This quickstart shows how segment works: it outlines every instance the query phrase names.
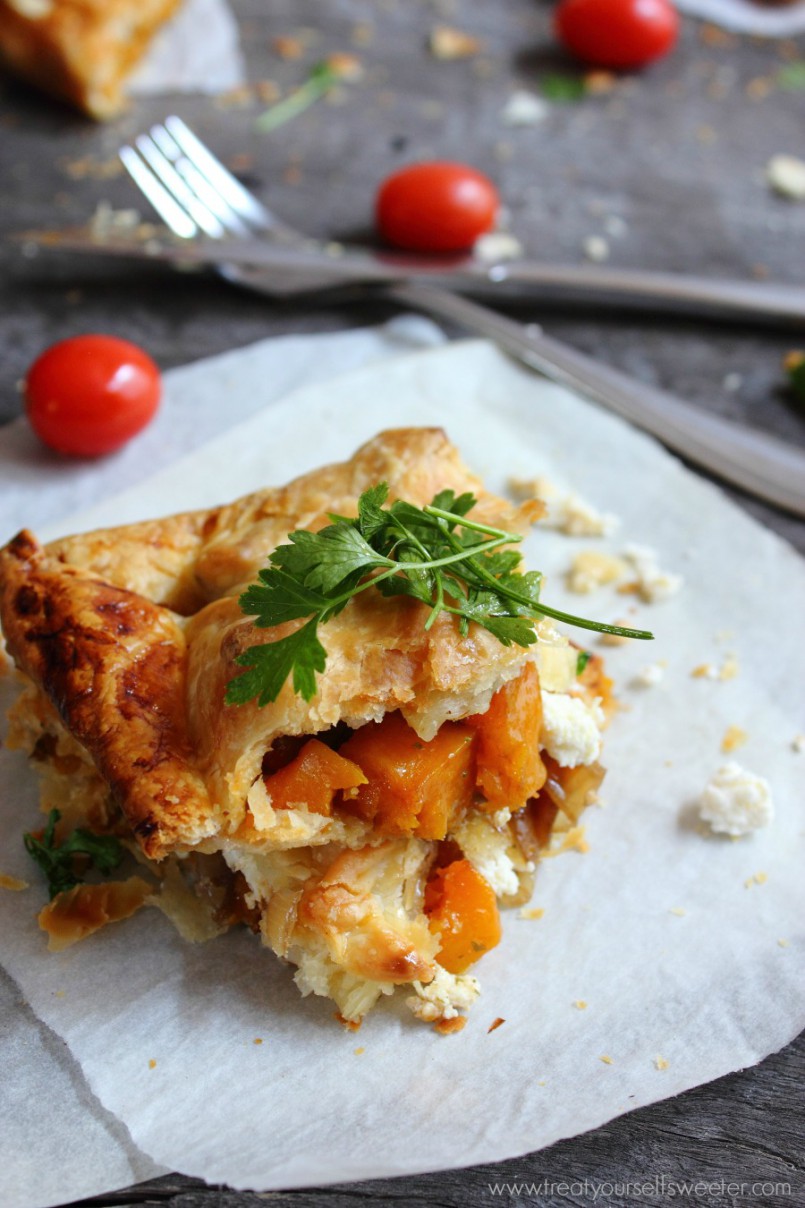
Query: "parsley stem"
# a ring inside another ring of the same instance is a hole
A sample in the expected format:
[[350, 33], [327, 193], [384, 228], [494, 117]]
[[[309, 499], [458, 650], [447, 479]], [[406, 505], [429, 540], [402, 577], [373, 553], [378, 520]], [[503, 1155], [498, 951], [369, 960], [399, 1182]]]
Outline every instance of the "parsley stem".
[[[484, 533], [504, 539], [508, 542], [516, 543], [523, 540], [522, 535], [509, 533], [481, 523], [469, 520], [465, 517], [426, 504], [422, 509], [424, 513], [457, 523], [461, 527]], [[484, 547], [476, 546], [474, 553]]]

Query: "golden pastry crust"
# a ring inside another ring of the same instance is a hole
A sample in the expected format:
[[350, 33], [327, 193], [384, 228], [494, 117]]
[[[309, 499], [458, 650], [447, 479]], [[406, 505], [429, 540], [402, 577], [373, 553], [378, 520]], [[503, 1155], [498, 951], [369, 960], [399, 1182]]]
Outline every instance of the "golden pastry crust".
[[123, 106], [123, 83], [147, 48], [155, 33], [175, 12], [182, 0], [0, 0], [0, 58], [16, 73], [46, 91], [68, 101], [94, 118], [105, 119], [114, 116]]
[[[29, 534], [21, 534], [0, 553], [0, 618], [13, 658], [55, 705], [68, 729], [91, 754], [147, 855], [157, 858], [235, 833], [245, 817], [247, 794], [260, 774], [262, 757], [279, 735], [314, 734], [344, 721], [355, 727], [399, 708], [422, 738], [431, 738], [444, 720], [486, 710], [493, 691], [517, 673], [529, 655], [522, 647], [502, 647], [492, 635], [474, 625], [465, 638], [445, 614], [427, 631], [425, 607], [409, 599], [361, 595], [321, 630], [329, 661], [312, 702], [304, 701], [287, 683], [273, 705], [225, 705], [226, 683], [241, 671], [236, 657], [250, 646], [277, 640], [300, 623], [259, 630], [241, 611], [236, 598], [291, 530], [328, 524], [328, 512], [355, 514], [360, 493], [381, 480], [389, 482], [391, 496], [424, 505], [441, 489], [473, 490], [479, 499], [476, 516], [510, 529], [524, 519], [515, 507], [485, 491], [440, 429], [388, 431], [363, 446], [350, 461], [318, 469], [283, 487], [253, 494], [226, 506], [57, 541], [42, 549]], [[168, 605], [200, 609], [185, 623]]]

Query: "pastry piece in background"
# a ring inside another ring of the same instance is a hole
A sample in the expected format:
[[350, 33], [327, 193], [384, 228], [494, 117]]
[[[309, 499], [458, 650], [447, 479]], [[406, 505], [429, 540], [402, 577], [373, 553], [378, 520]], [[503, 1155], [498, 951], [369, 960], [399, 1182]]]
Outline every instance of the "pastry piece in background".
[[18, 75], [53, 95], [65, 100], [95, 119], [107, 119], [119, 112], [124, 104], [123, 87], [127, 78], [147, 50], [155, 34], [180, 6], [182, 0], [0, 0], [0, 61]]

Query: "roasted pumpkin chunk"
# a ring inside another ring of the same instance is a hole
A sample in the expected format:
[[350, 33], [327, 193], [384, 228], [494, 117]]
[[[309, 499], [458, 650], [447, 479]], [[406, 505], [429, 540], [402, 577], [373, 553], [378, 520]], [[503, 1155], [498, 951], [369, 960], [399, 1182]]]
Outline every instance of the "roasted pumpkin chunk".
[[366, 777], [358, 766], [317, 739], [313, 738], [306, 742], [296, 757], [277, 771], [263, 778], [273, 809], [305, 808], [310, 812], [331, 816], [334, 796], [340, 791], [351, 791], [366, 783]]
[[482, 875], [465, 859], [460, 859], [438, 870], [426, 887], [425, 896], [425, 908], [431, 932], [439, 935], [440, 943], [437, 959], [448, 972], [456, 974], [462, 973], [485, 953], [497, 945], [501, 937], [500, 919], [494, 891]]
[[477, 784], [492, 811], [506, 807], [515, 811], [523, 807], [541, 788], [547, 776], [539, 751], [542, 711], [538, 673], [535, 665], [529, 662], [517, 678], [504, 685], [493, 697], [487, 712], [467, 719], [478, 733]]
[[455, 817], [472, 802], [475, 784], [475, 735], [473, 729], [462, 723], [445, 723], [431, 741], [422, 741], [399, 713], [387, 714], [380, 723], [370, 723], [362, 727], [340, 748], [340, 753], [361, 768], [367, 780], [344, 805], [372, 824], [377, 833], [388, 835], [416, 834], [425, 839], [443, 839]]

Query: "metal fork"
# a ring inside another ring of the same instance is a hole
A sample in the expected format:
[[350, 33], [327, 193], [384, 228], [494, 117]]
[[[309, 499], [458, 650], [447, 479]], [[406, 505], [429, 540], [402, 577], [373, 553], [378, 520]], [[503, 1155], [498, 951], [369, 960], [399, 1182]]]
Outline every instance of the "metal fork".
[[[632, 378], [544, 334], [537, 325], [524, 326], [489, 309], [439, 287], [405, 279], [402, 271], [399, 280], [376, 285], [361, 285], [399, 303], [449, 321], [492, 340], [521, 361], [551, 379], [575, 389], [653, 435], [688, 460], [748, 492], [799, 515], [805, 516], [805, 451], [765, 433], [704, 412], [666, 392]], [[125, 168], [171, 230], [181, 238], [258, 239], [305, 247], [306, 237], [278, 219], [235, 178], [179, 117], [171, 116], [119, 152]], [[306, 292], [334, 283], [332, 273], [324, 279], [313, 268], [283, 274], [280, 281], [272, 271], [235, 264], [219, 266], [219, 271], [232, 283], [272, 296]]]

